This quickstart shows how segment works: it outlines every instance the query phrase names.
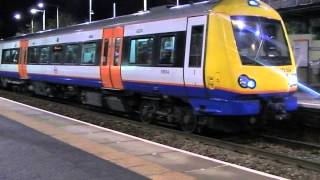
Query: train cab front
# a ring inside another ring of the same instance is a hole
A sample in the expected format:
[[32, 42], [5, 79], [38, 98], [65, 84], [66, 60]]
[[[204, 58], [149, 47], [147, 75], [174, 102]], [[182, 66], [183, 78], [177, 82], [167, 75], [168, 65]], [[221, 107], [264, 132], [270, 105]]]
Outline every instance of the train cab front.
[[263, 2], [256, 0], [224, 0], [217, 5], [209, 17], [208, 40], [206, 60], [206, 83], [210, 100], [214, 103], [218, 104], [211, 109], [213, 114], [224, 116], [253, 116], [268, 115], [280, 120], [287, 118], [287, 112], [295, 111], [297, 108], [297, 100], [293, 95], [297, 88], [297, 77], [294, 58], [290, 45], [283, 21], [278, 13]]

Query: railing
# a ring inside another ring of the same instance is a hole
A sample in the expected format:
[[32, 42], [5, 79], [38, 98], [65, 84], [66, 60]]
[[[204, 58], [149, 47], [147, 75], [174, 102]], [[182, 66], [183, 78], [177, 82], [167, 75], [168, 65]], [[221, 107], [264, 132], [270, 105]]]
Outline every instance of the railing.
[[310, 5], [316, 3], [320, 3], [320, 0], [261, 0], [267, 3], [273, 7], [273, 8], [277, 9], [281, 9], [294, 7], [301, 6]]

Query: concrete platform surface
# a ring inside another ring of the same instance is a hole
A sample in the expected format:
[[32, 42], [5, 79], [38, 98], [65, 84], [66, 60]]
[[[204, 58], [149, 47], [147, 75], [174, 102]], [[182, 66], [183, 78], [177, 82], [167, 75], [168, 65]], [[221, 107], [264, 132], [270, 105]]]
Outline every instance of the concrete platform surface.
[[320, 98], [319, 96], [306, 93], [299, 92], [294, 95], [298, 98], [298, 103], [300, 107], [314, 109], [320, 109]]
[[124, 179], [122, 180], [133, 179], [137, 180], [148, 179], [144, 177], [112, 163], [99, 158], [93, 155], [78, 149], [27, 127], [16, 122], [0, 116], [0, 179], [3, 180], [20, 179], [31, 180], [62, 180], [71, 179], [84, 180], [93, 179], [97, 180], [114, 179]]
[[218, 180], [233, 179], [242, 180], [253, 179], [257, 180], [284, 179], [279, 177], [195, 154], [152, 142], [108, 129], [99, 127], [73, 119], [15, 102], [0, 97], [0, 142], [0, 179], [118, 179], [147, 179], [171, 180], [213, 179]]

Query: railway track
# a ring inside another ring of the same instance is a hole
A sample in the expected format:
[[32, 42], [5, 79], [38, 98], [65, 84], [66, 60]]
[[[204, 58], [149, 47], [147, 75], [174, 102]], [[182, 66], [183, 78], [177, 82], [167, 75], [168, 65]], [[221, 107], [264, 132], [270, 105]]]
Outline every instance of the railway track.
[[[200, 135], [186, 133], [169, 128], [164, 127], [160, 126], [161, 127], [157, 126], [157, 128], [161, 128], [164, 130], [181, 135], [183, 135], [191, 139], [193, 139], [212, 146], [216, 146], [233, 151], [245, 154], [249, 154], [252, 155], [266, 158], [271, 159], [275, 161], [293, 165], [304, 168], [309, 169], [320, 172], [320, 162], [307, 160], [286, 155], [275, 152], [270, 151], [262, 149], [247, 145], [236, 143], [229, 140], [225, 140], [218, 138], [208, 137]], [[292, 140], [280, 138], [264, 135], [259, 135], [270, 140], [285, 142], [285, 144], [288, 144], [306, 148], [318, 149], [320, 153], [320, 146], [318, 145], [310, 144]], [[146, 125], [151, 127], [155, 127], [155, 125]]]
[[[126, 115], [113, 114], [109, 115], [119, 119], [119, 116], [121, 116], [120, 120], [121, 119], [128, 121], [133, 124], [140, 126], [144, 126], [151, 129], [156, 129], [175, 134], [183, 136], [188, 139], [195, 140], [208, 145], [212, 146], [216, 146], [225, 149], [244, 154], [248, 154], [259, 157], [267, 158], [275, 161], [284, 163], [320, 172], [320, 162], [303, 159], [283, 154], [277, 152], [277, 150], [271, 151], [240, 143], [233, 142], [232, 139], [228, 139], [209, 137], [201, 135], [194, 134], [190, 134], [183, 132], [171, 127], [166, 126], [162, 126], [151, 124], [145, 124], [141, 122], [134, 120]], [[316, 149], [320, 151], [320, 145], [305, 143], [297, 141], [266, 135], [255, 135], [258, 137], [284, 144], [297, 147], [309, 149]], [[68, 102], [55, 99], [54, 101], [65, 105], [74, 106], [82, 108], [84, 107], [83, 105], [75, 104]], [[99, 111], [99, 108], [91, 108], [91, 109]], [[47, 100], [49, 98], [44, 98]]]
[[300, 141], [289, 139], [283, 138], [267, 135], [257, 135], [260, 137], [266, 139], [270, 141], [279, 143], [286, 144], [290, 146], [294, 146], [302, 148], [316, 149], [320, 150], [320, 145], [312, 143], [308, 143]]
[[[320, 111], [319, 109], [311, 108], [299, 108], [299, 110], [296, 114], [295, 112], [295, 120], [299, 123], [305, 126], [315, 128], [320, 128]], [[307, 116], [309, 118], [303, 118]]]
[[[204, 135], [191, 134], [180, 131], [178, 129], [172, 128], [175, 126], [170, 126], [166, 124], [157, 125], [153, 124], [147, 124], [137, 121], [138, 117], [134, 120], [126, 115], [120, 114], [114, 114], [112, 115], [120, 116], [130, 121], [135, 124], [145, 126], [150, 128], [154, 128], [180, 135], [187, 137], [185, 138], [193, 139], [206, 144], [213, 146], [215, 146], [237, 152], [267, 158], [275, 161], [293, 165], [304, 168], [309, 169], [320, 172], [320, 162], [312, 161], [298, 158], [278, 153], [270, 151], [243, 144], [232, 142], [232, 139], [226, 140], [222, 138], [217, 138], [202, 136]], [[283, 144], [301, 148], [310, 149], [318, 149], [320, 153], [320, 145], [302, 142], [268, 135], [261, 135], [257, 134], [253, 137], [258, 137], [271, 141]], [[103, 111], [98, 108], [92, 108], [93, 110], [97, 110], [101, 112]], [[82, 108], [85, 106], [77, 104], [77, 106]], [[67, 105], [71, 105], [70, 103], [66, 103]]]
[[[203, 137], [198, 137], [202, 139], [201, 140], [211, 144], [211, 145], [215, 145], [224, 148], [238, 152], [243, 153], [259, 156], [274, 160], [279, 162], [296, 165], [296, 166], [314, 170], [320, 172], [320, 162], [308, 160], [278, 153], [276, 149], [274, 149], [274, 152], [269, 150], [265, 150], [260, 148], [258, 148], [251, 146], [218, 139]], [[310, 149], [310, 148], [314, 149], [318, 149], [320, 153], [320, 149], [319, 145], [310, 144], [286, 139], [268, 136], [262, 135], [259, 136], [267, 139], [280, 142], [287, 144], [293, 145], [298, 147], [302, 147]]]

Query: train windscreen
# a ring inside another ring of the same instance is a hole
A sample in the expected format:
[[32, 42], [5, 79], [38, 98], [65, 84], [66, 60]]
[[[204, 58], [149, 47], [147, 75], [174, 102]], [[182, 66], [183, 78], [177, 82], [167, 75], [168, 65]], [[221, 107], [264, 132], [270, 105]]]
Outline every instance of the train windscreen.
[[245, 16], [234, 16], [231, 17], [233, 28], [234, 33], [237, 46], [241, 59], [243, 65], [260, 66], [283, 66], [292, 64], [289, 51], [288, 46], [282, 25], [280, 21], [261, 17]]

